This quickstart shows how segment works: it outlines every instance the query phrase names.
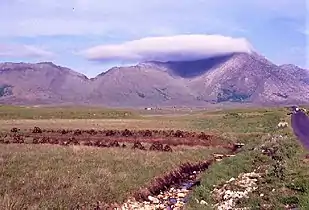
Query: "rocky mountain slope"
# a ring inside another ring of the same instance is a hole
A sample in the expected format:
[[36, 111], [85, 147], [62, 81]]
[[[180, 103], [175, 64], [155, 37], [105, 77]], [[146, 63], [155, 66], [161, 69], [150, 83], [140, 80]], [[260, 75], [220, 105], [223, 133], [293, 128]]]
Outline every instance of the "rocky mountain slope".
[[85, 76], [67, 68], [61, 67], [49, 62], [44, 63], [31, 64], [21, 63], [4, 63], [0, 64], [0, 98], [1, 102], [23, 104], [40, 104], [59, 103], [67, 101], [71, 101], [86, 100], [85, 96], [87, 96], [90, 92], [90, 80]]
[[15, 104], [58, 104], [62, 103], [89, 104], [113, 106], [162, 106], [167, 105], [202, 106], [211, 103], [222, 103], [226, 102], [262, 104], [280, 104], [303, 103], [309, 102], [309, 71], [290, 64], [278, 66], [256, 53], [249, 54], [243, 53], [236, 53], [227, 55], [194, 61], [163, 62], [151, 61], [128, 67], [116, 67], [90, 80], [85, 76], [67, 68], [61, 67], [49, 62], [33, 64], [23, 63], [0, 63], [0, 103]]

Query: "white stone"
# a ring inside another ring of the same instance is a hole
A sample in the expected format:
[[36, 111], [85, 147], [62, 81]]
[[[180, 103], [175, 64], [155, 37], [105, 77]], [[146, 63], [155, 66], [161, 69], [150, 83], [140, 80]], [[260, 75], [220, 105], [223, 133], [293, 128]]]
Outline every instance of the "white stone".
[[187, 195], [184, 193], [179, 193], [178, 192], [177, 197], [182, 198], [183, 198]]
[[204, 205], [208, 205], [208, 203], [206, 201], [202, 200], [201, 199], [200, 204]]
[[155, 204], [158, 204], [160, 202], [159, 199], [156, 198], [151, 196], [148, 196], [148, 200]]

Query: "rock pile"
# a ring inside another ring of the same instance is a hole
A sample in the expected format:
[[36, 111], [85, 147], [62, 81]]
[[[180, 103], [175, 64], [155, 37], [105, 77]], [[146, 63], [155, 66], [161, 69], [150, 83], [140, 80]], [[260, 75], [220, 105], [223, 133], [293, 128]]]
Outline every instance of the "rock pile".
[[[192, 182], [188, 182], [184, 183], [176, 188], [172, 187], [168, 190], [164, 192], [162, 192], [158, 195], [154, 196], [149, 195], [148, 197], [148, 201], [139, 202], [134, 199], [130, 199], [117, 209], [125, 210], [134, 209], [139, 209], [150, 210], [159, 209], [157, 210], [164, 209], [172, 209], [177, 210], [183, 209], [184, 205], [188, 202], [188, 194], [190, 190], [195, 183], [196, 182], [190, 181]], [[195, 179], [195, 175], [192, 175], [191, 179]]]
[[237, 178], [232, 178], [221, 186], [222, 187], [217, 187], [212, 191], [212, 195], [214, 199], [217, 203], [213, 206], [216, 209], [221, 210], [232, 209], [236, 209], [235, 206], [237, 202], [241, 199], [246, 198], [248, 198], [249, 193], [253, 192], [253, 191], [257, 190], [258, 186], [257, 183], [256, 183], [261, 176], [261, 173], [257, 173], [254, 171], [250, 173], [244, 173], [240, 174]]

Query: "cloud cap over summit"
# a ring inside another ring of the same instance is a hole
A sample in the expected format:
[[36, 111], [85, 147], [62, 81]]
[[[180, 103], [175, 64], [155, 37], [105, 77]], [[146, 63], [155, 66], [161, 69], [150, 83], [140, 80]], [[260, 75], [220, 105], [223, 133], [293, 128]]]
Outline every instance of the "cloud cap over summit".
[[249, 53], [253, 51], [253, 48], [249, 42], [244, 38], [235, 38], [219, 35], [190, 34], [192, 35], [159, 36], [161, 37], [148, 37], [136, 40], [110, 45], [100, 45], [85, 50], [80, 53], [88, 59], [95, 61], [127, 61], [131, 62], [154, 61], [185, 61], [196, 60], [221, 55], [240, 52]]

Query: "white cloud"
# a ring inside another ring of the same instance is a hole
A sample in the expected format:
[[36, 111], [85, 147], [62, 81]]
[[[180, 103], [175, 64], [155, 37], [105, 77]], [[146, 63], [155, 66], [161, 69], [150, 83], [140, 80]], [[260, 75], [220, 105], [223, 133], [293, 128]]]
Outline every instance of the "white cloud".
[[34, 46], [29, 45], [9, 44], [0, 44], [0, 56], [2, 57], [21, 58], [49, 58], [53, 56], [53, 53], [39, 48]]
[[[298, 45], [302, 38], [287, 35], [284, 31], [291, 32], [300, 28], [304, 29], [305, 16], [309, 17], [307, 0], [283, 0], [279, 1], [259, 0], [235, 0], [231, 1], [223, 0], [210, 1], [206, 0], [197, 0], [193, 4], [191, 0], [156, 0], [152, 1], [136, 0], [125, 1], [121, 0], [67, 0], [63, 1], [47, 0], [0, 0], [0, 43], [24, 43], [36, 46], [44, 46], [62, 56], [57, 56], [58, 62], [63, 63], [78, 63], [75, 54], [71, 55], [71, 51], [75, 52], [88, 47], [106, 43], [115, 43], [119, 40], [123, 41], [140, 39], [144, 37], [169, 36], [180, 34], [220, 34], [235, 37], [247, 37], [258, 48], [259, 52], [271, 55], [270, 49], [279, 53], [282, 58], [287, 52], [281, 49], [291, 46]], [[92, 68], [88, 64], [101, 66], [105, 64], [92, 62], [82, 59], [87, 70]], [[287, 27], [282, 22], [291, 20], [295, 22]], [[16, 51], [9, 54], [16, 57], [20, 52]], [[294, 62], [287, 58], [288, 62]], [[279, 19], [281, 25], [277, 24]]]
[[245, 52], [250, 53], [253, 49], [250, 43], [244, 38], [235, 38], [218, 35], [205, 35], [196, 34], [192, 35], [183, 35], [159, 37], [149, 37], [114, 45], [102, 45], [91, 48], [80, 53], [88, 59], [98, 61], [150, 61], [148, 60], [165, 61], [190, 60], [199, 59], [236, 52]]

